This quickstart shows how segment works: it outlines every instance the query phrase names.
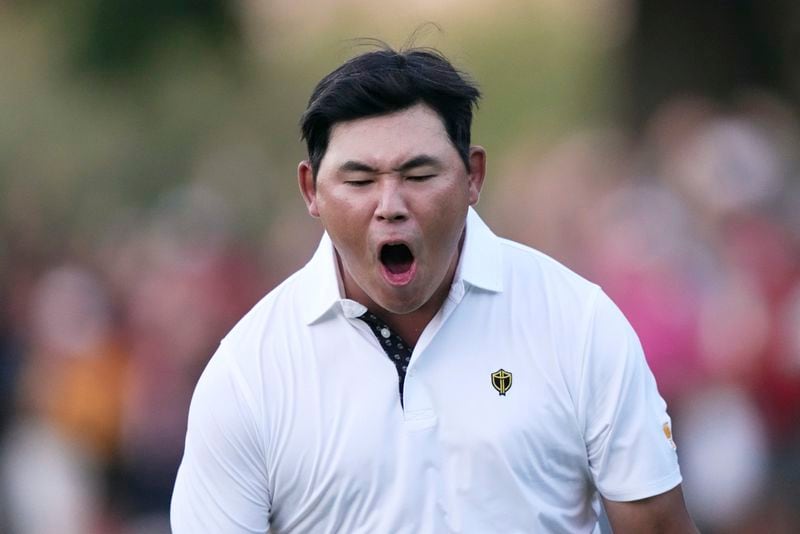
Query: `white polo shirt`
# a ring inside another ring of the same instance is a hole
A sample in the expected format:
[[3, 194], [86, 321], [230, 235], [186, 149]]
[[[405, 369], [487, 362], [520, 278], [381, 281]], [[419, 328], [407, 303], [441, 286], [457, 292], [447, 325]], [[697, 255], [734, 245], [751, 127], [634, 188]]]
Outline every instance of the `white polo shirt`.
[[668, 429], [670, 422], [637, 338], [623, 315], [601, 290], [540, 252], [495, 236], [470, 209], [464, 246], [450, 294], [413, 349], [404, 388], [404, 408], [400, 405], [397, 372], [368, 326], [357, 318], [366, 308], [342, 297], [331, 241], [325, 236], [311, 261], [259, 302], [225, 338], [198, 382], [190, 410], [186, 447], [172, 499], [171, 522], [175, 534], [224, 533], [308, 533], [463, 533], [597, 532], [598, 492], [610, 500], [627, 501], [661, 494], [682, 481]]

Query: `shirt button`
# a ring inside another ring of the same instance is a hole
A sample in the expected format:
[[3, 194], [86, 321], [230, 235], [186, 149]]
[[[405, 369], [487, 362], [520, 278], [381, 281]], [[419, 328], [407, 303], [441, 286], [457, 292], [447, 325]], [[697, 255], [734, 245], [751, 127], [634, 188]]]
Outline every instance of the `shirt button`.
[[380, 332], [383, 337], [388, 339], [391, 334], [389, 330], [390, 329], [383, 327]]

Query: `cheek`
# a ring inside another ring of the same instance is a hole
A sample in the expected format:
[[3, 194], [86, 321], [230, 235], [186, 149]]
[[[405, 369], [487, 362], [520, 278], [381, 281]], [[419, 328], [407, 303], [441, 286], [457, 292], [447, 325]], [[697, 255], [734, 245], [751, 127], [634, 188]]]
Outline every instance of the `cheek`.
[[358, 206], [353, 200], [341, 194], [337, 195], [327, 191], [325, 194], [318, 195], [317, 201], [321, 219], [327, 228], [340, 227], [345, 227], [358, 216]]
[[350, 250], [361, 245], [365, 239], [369, 218], [369, 212], [360, 204], [347, 197], [341, 198], [329, 195], [321, 199], [319, 203], [320, 218], [324, 227], [340, 248], [345, 247]]
[[457, 247], [464, 228], [466, 216], [466, 208], [462, 208], [452, 203], [444, 203], [441, 208], [437, 213], [437, 217], [433, 218], [427, 230], [427, 235], [432, 236], [431, 243], [434, 254], [441, 256], [446, 259], [452, 255]]

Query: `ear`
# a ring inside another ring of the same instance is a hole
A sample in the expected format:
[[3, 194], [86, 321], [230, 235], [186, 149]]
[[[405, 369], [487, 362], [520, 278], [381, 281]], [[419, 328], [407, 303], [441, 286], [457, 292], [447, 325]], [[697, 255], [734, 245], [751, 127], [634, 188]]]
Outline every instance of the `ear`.
[[319, 212], [316, 199], [316, 186], [310, 161], [305, 160], [299, 163], [297, 172], [298, 184], [309, 213], [313, 218], [319, 218]]
[[469, 153], [469, 171], [468, 175], [469, 185], [469, 201], [470, 205], [474, 205], [478, 203], [479, 198], [486, 174], [486, 153], [484, 148], [480, 146], [471, 146]]

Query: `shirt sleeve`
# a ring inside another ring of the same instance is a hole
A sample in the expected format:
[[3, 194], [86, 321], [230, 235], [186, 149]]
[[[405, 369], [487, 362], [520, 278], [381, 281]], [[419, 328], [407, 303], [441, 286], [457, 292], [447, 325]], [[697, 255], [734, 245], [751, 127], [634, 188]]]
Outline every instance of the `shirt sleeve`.
[[591, 475], [600, 494], [607, 499], [618, 501], [631, 501], [654, 496], [669, 490], [681, 483], [681, 477], [671, 430], [671, 422], [666, 410], [666, 404], [658, 392], [655, 380], [647, 364], [638, 338], [627, 320], [617, 307], [603, 292], [599, 292], [585, 348], [580, 397], [583, 429]]
[[177, 476], [172, 498], [170, 516], [173, 534], [192, 534], [215, 533], [237, 534], [264, 533], [269, 529], [270, 500], [262, 439], [257, 426], [256, 407], [247, 385], [240, 375], [223, 343], [204, 371], [196, 387], [189, 412], [188, 425], [184, 454]]

